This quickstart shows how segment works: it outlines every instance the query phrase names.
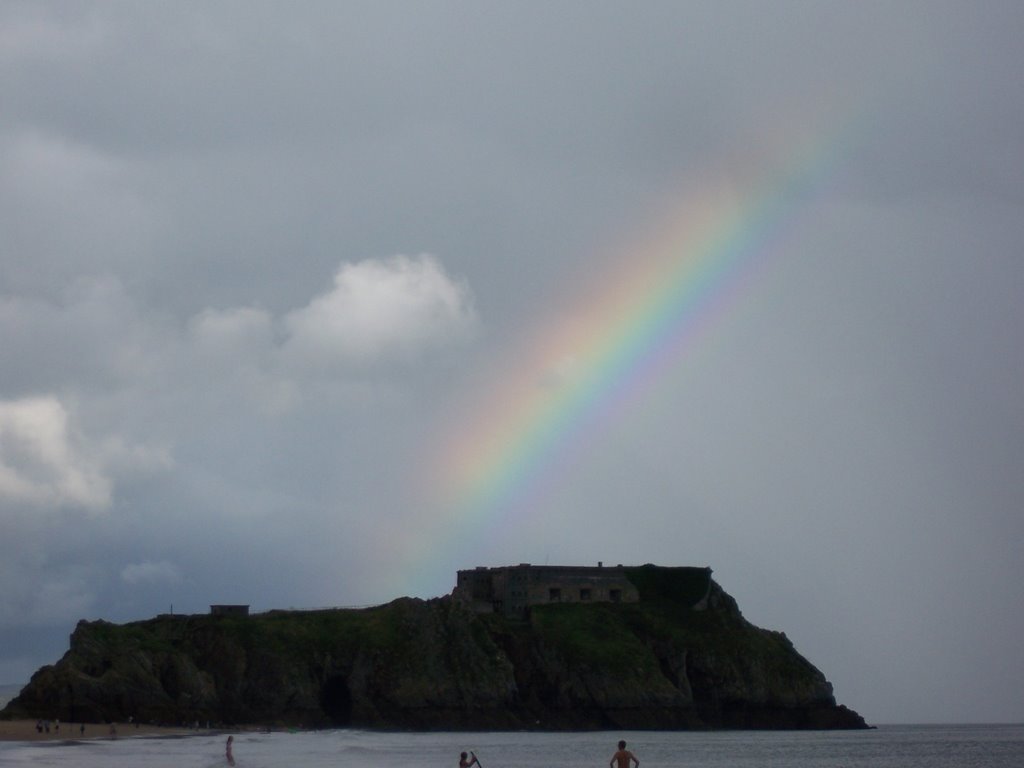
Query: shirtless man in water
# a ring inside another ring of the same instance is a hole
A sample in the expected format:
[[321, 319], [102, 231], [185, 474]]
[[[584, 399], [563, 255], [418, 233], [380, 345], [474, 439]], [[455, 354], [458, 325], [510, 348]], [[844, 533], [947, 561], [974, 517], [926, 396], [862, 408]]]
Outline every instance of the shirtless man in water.
[[626, 749], [626, 743], [623, 739], [618, 742], [618, 749], [612, 757], [610, 764], [610, 768], [630, 768], [631, 759], [637, 768], [639, 767], [639, 761], [632, 752]]

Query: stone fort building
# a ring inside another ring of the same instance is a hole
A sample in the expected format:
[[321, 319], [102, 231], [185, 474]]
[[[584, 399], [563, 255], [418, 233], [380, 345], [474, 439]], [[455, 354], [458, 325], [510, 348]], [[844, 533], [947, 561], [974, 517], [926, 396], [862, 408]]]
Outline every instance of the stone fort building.
[[597, 567], [557, 566], [536, 566], [525, 563], [514, 566], [494, 567], [478, 567], [472, 570], [457, 571], [457, 584], [452, 596], [468, 602], [477, 613], [496, 612], [511, 617], [522, 617], [529, 606], [550, 603], [607, 602], [636, 602], [639, 598], [637, 590], [628, 579], [622, 566], [605, 567], [600, 562]]
[[[600, 561], [596, 567], [578, 566], [537, 566], [525, 563], [514, 566], [486, 567], [458, 571], [453, 597], [463, 601], [479, 613], [499, 613], [511, 618], [523, 617], [530, 606], [554, 603], [637, 602], [639, 598], [638, 590], [628, 577], [628, 568], [621, 565], [606, 568]], [[699, 572], [709, 587], [711, 568], [687, 569], [682, 570]]]

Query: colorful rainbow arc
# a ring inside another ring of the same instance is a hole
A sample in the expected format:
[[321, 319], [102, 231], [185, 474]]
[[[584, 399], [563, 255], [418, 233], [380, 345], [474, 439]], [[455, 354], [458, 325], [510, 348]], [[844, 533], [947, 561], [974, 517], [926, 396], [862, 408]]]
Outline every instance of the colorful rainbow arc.
[[[683, 357], [687, 347], [720, 311], [770, 249], [770, 245], [814, 192], [834, 156], [835, 142], [818, 142], [789, 157], [785, 164], [746, 184], [706, 185], [698, 198], [684, 203], [657, 237], [643, 246], [627, 248], [618, 265], [571, 313], [537, 333], [489, 389], [485, 400], [464, 423], [465, 427], [442, 443], [441, 462], [433, 471], [440, 484], [432, 493], [438, 501], [439, 525], [459, 534], [443, 533], [452, 549], [471, 543], [482, 528], [528, 509], [533, 499], [560, 476], [563, 468], [621, 409], [640, 402], [643, 391]], [[544, 385], [570, 356], [572, 365], [568, 373]], [[450, 568], [450, 560], [435, 547], [426, 547]]]

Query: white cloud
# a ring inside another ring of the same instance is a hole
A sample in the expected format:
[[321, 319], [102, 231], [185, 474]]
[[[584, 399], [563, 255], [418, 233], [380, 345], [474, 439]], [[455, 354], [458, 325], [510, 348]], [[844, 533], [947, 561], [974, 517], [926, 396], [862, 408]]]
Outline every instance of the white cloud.
[[122, 569], [120, 576], [125, 583], [132, 585], [147, 583], [162, 583], [173, 584], [181, 581], [181, 573], [177, 566], [167, 561], [144, 561], [144, 562], [129, 564]]
[[331, 373], [333, 387], [350, 374], [355, 374], [349, 381], [362, 396], [360, 377], [366, 370], [391, 363], [416, 361], [423, 353], [467, 341], [476, 334], [478, 322], [469, 285], [448, 275], [436, 257], [425, 254], [416, 257], [398, 256], [339, 265], [332, 289], [311, 297], [306, 304], [280, 315], [252, 306], [205, 309], [191, 317], [187, 324], [185, 356], [181, 362], [191, 369], [183, 378], [230, 392], [230, 398], [253, 404], [264, 414], [279, 415], [288, 412], [317, 385], [317, 373]]
[[451, 279], [434, 257], [425, 254], [415, 257], [398, 256], [343, 264], [336, 272], [333, 290], [314, 298], [307, 306], [286, 314], [284, 322], [288, 335], [284, 350], [292, 358], [313, 366], [330, 365], [339, 361], [371, 364], [382, 360], [409, 359], [428, 349], [466, 340], [476, 332], [477, 320], [469, 288], [465, 283]]
[[52, 396], [0, 401], [0, 500], [47, 508], [70, 507], [100, 510], [110, 507], [112, 483], [92, 457], [92, 452], [82, 436], [76, 434], [69, 424], [68, 414], [62, 403]]

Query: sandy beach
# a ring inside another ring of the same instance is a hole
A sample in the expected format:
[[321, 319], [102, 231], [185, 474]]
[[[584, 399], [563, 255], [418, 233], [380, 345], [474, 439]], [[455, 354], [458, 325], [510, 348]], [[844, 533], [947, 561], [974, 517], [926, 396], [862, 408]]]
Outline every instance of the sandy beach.
[[[112, 738], [109, 724], [87, 723], [83, 735], [80, 723], [62, 723], [57, 731], [51, 722], [49, 733], [38, 733], [35, 720], [0, 720], [0, 741], [39, 741], [50, 740], [54, 741], [69, 740]], [[209, 731], [189, 729], [181, 727], [170, 727], [140, 724], [119, 723], [115, 725], [117, 738], [125, 738], [203, 734]]]

